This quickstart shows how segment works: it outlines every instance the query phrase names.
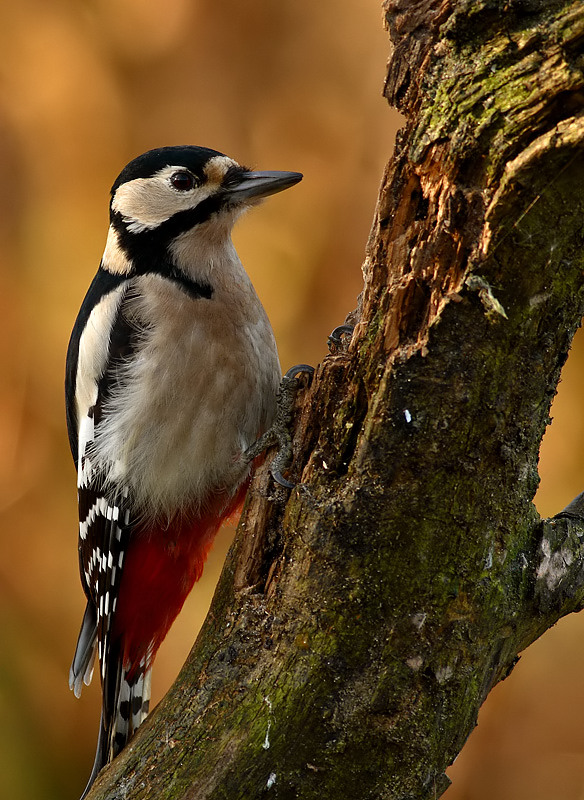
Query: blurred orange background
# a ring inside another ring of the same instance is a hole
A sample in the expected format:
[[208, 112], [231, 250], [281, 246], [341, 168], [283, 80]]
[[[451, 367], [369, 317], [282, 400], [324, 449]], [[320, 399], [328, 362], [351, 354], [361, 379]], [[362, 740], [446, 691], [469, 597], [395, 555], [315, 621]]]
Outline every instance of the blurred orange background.
[[[238, 224], [234, 239], [275, 327], [283, 368], [299, 361], [317, 363], [327, 353], [326, 336], [354, 308], [361, 285], [360, 267], [384, 164], [391, 152], [399, 117], [381, 97], [389, 46], [377, 0], [325, 0], [312, 4], [293, 1], [140, 0], [22, 0], [0, 6], [0, 536], [0, 800], [64, 800], [78, 797], [90, 770], [98, 725], [99, 699], [97, 679], [78, 702], [67, 688], [68, 670], [84, 606], [77, 570], [75, 475], [66, 437], [63, 404], [64, 353], [77, 309], [99, 262], [107, 231], [109, 186], [127, 161], [152, 146], [191, 143], [214, 147], [255, 168], [302, 170], [306, 178], [297, 188], [273, 198]], [[584, 620], [573, 615], [532, 647], [506, 682], [495, 689], [481, 713], [480, 724], [450, 774], [454, 781], [447, 800], [584, 798]], [[538, 509], [553, 515], [578, 493], [584, 483], [582, 405], [584, 342], [571, 355], [554, 409], [557, 420], [544, 441]], [[154, 700], [161, 698], [182, 665], [205, 614], [232, 532], [221, 533], [204, 575], [159, 654], [154, 673]]]

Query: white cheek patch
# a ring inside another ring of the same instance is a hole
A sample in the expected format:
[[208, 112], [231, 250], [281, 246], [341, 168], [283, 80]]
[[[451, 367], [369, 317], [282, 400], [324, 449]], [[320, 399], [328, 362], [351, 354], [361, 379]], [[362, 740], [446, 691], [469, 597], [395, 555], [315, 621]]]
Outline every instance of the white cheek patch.
[[[177, 213], [194, 208], [215, 192], [229, 166], [235, 163], [230, 159], [224, 159], [230, 163], [222, 167], [218, 164], [212, 168], [213, 178], [189, 191], [178, 191], [171, 186], [170, 178], [175, 172], [185, 170], [180, 166], [166, 166], [150, 178], [138, 178], [123, 184], [117, 189], [112, 204], [112, 209], [121, 214], [130, 232], [137, 233], [156, 228]], [[207, 167], [205, 172], [213, 162], [217, 162], [219, 158], [213, 158]], [[220, 173], [220, 180], [216, 180]]]

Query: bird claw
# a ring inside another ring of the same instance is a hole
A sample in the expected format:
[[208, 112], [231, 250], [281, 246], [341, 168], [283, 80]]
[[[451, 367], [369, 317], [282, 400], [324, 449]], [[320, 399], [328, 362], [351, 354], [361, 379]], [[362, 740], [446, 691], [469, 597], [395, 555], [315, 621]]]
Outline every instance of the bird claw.
[[246, 460], [251, 461], [272, 445], [277, 444], [278, 450], [270, 466], [270, 472], [274, 480], [281, 486], [291, 490], [296, 485], [283, 477], [282, 473], [289, 465], [292, 459], [292, 441], [290, 430], [294, 401], [299, 385], [297, 376], [302, 373], [307, 373], [311, 378], [315, 371], [311, 365], [299, 364], [290, 368], [282, 378], [277, 395], [276, 417], [272, 425], [245, 453]]
[[329, 351], [330, 349], [332, 354], [336, 348], [341, 348], [343, 344], [343, 336], [351, 336], [354, 330], [354, 326], [346, 324], [338, 326], [331, 332], [328, 338]]
[[309, 376], [309, 380], [311, 380], [315, 370], [311, 365], [303, 364], [298, 364], [288, 369], [282, 379], [282, 383], [287, 382], [295, 378], [299, 374], [303, 372], [307, 373], [310, 377]]
[[285, 478], [283, 476], [279, 470], [275, 470], [270, 467], [270, 472], [273, 478], [278, 484], [284, 488], [289, 489], [293, 489], [295, 485], [294, 483], [289, 481]]

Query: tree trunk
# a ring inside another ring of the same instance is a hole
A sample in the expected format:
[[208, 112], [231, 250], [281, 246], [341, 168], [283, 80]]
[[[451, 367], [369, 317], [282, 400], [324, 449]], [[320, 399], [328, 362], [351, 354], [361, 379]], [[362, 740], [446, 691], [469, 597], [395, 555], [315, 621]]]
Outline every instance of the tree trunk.
[[584, 7], [580, 0], [385, 0], [385, 18], [394, 45], [384, 94], [408, 118], [384, 177], [363, 270], [365, 285], [350, 346], [326, 358], [298, 403], [292, 492], [274, 486], [264, 467], [257, 476], [206, 623], [176, 683], [124, 752], [96, 783], [90, 798], [246, 799], [437, 798], [448, 785], [444, 771], [462, 747], [492, 686], [510, 672], [520, 652], [565, 614], [580, 608], [584, 597], [584, 525], [579, 502], [552, 520], [541, 520], [531, 502], [538, 483], [537, 458], [559, 374], [584, 308]]

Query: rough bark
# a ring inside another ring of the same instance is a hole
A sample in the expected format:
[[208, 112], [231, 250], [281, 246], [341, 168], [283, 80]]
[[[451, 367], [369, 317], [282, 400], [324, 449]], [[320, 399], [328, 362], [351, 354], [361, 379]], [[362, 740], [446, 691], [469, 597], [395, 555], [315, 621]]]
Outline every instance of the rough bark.
[[566, 613], [579, 609], [584, 597], [582, 501], [554, 519], [541, 521], [531, 501], [538, 483], [537, 458], [559, 374], [584, 308], [584, 8], [578, 0], [385, 0], [385, 16], [394, 47], [384, 94], [408, 119], [385, 174], [364, 265], [364, 290], [350, 347], [326, 359], [299, 403], [295, 438], [294, 491], [276, 489], [264, 469], [256, 479], [206, 623], [175, 685], [129, 746], [97, 782], [90, 798], [214, 799], [225, 798], [437, 798], [449, 784], [444, 772], [462, 747], [492, 686], [509, 672], [521, 651]]

